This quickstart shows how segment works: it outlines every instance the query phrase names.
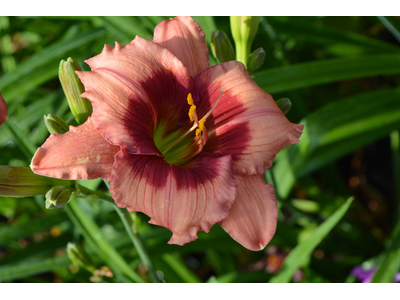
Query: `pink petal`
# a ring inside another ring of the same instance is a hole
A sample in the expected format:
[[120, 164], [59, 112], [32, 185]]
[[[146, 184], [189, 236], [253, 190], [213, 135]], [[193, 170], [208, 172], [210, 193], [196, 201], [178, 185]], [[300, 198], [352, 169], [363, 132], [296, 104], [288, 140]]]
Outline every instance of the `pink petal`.
[[277, 203], [275, 199], [274, 190], [272, 186], [266, 183], [261, 175], [235, 175], [237, 186], [237, 197], [229, 212], [229, 217], [219, 223], [231, 237], [245, 247], [254, 251], [262, 250], [269, 242], [275, 234], [278, 216]]
[[265, 170], [271, 166], [276, 154], [284, 147], [299, 142], [299, 138], [302, 132], [303, 125], [290, 123], [281, 111], [271, 96], [264, 91], [251, 79], [242, 63], [231, 61], [213, 66], [201, 72], [195, 79], [195, 83], [199, 96], [198, 114], [200, 118], [213, 106], [224, 88], [224, 94], [212, 114], [207, 120], [205, 125], [209, 133], [208, 141], [203, 150], [212, 153], [218, 153], [223, 155], [230, 154], [234, 161], [234, 174], [263, 174]]
[[188, 67], [190, 75], [193, 77], [209, 66], [208, 57], [208, 48], [205, 39], [205, 35], [200, 26], [190, 17], [177, 17], [173, 19], [164, 21], [157, 25], [154, 32], [154, 37], [153, 41], [168, 49], [182, 61], [184, 65]]
[[2, 97], [0, 92], [0, 125], [3, 124], [8, 117], [8, 111], [6, 103], [4, 99]]
[[161, 155], [153, 142], [153, 134], [157, 125], [161, 123], [167, 124], [173, 130], [187, 123], [189, 106], [187, 102], [187, 97], [193, 86], [192, 80], [185, 66], [169, 51], [152, 42], [137, 36], [130, 44], [123, 46], [118, 44], [113, 48], [106, 45], [101, 54], [86, 61], [92, 67], [92, 72], [76, 72], [85, 86], [86, 92], [82, 95], [93, 103], [93, 122], [95, 127], [108, 142], [120, 146], [130, 153], [151, 154]]
[[131, 211], [140, 211], [151, 217], [150, 223], [168, 228], [172, 231], [173, 235], [169, 243], [182, 245], [196, 239], [198, 231], [208, 231], [216, 223], [226, 218], [236, 194], [236, 185], [232, 170], [232, 160], [230, 156], [221, 156], [213, 154], [200, 153], [195, 159], [183, 166], [175, 166], [167, 163], [162, 159], [156, 156], [138, 155], [131, 155], [122, 149], [116, 156], [116, 160], [112, 172], [110, 191], [117, 205], [122, 208], [127, 208]]
[[32, 160], [31, 167], [35, 173], [46, 176], [64, 179], [92, 179], [100, 177], [110, 181], [112, 166], [114, 162], [114, 156], [121, 149], [106, 142], [93, 126], [91, 116], [85, 123], [77, 127], [70, 126], [69, 132], [62, 134], [53, 133], [37, 151]]

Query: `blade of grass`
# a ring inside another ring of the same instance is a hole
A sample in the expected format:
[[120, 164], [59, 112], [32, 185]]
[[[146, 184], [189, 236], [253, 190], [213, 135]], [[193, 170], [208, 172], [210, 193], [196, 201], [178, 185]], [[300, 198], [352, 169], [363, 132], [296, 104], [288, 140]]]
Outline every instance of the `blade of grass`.
[[283, 263], [281, 271], [276, 275], [268, 282], [273, 283], [288, 283], [291, 279], [295, 271], [303, 264], [313, 251], [316, 247], [324, 238], [337, 224], [342, 218], [345, 214], [349, 208], [354, 198], [350, 197], [341, 207], [317, 228], [313, 232], [306, 240], [298, 244], [288, 255]]
[[152, 35], [147, 28], [142, 25], [138, 20], [133, 17], [127, 16], [105, 16], [101, 17], [95, 17], [103, 22], [103, 25], [111, 31], [116, 33], [125, 39], [125, 42], [129, 42], [133, 40], [137, 34], [138, 35], [146, 39], [152, 40]]
[[10, 265], [0, 266], [0, 281], [10, 281], [10, 280], [22, 278], [47, 272], [52, 271], [56, 269], [67, 268], [71, 263], [68, 257], [65, 255], [58, 257], [41, 259], [36, 261], [24, 261], [23, 263]]
[[392, 237], [390, 242], [375, 272], [374, 276], [371, 281], [373, 283], [391, 283], [393, 280], [396, 274], [400, 269], [400, 221], [399, 219], [392, 233]]
[[49, 231], [51, 227], [55, 225], [63, 222], [68, 219], [66, 215], [62, 212], [58, 212], [51, 215], [44, 217], [31, 218], [28, 224], [26, 222], [22, 223], [12, 224], [5, 227], [0, 227], [0, 246], [7, 245], [11, 241], [19, 240], [19, 239], [33, 235], [36, 232], [40, 232]]
[[391, 17], [378, 16], [377, 18], [381, 21], [384, 26], [389, 30], [396, 39], [400, 42], [400, 24], [395, 18], [391, 16]]
[[315, 20], [303, 20], [297, 17], [266, 17], [267, 21], [277, 32], [298, 38], [299, 36], [318, 43], [327, 44], [334, 44], [343, 46], [344, 45], [353, 47], [362, 53], [362, 52], [371, 51], [384, 53], [385, 52], [400, 52], [400, 47], [376, 39], [370, 38], [360, 34], [346, 30], [339, 29], [331, 26], [325, 25]]
[[320, 60], [311, 62], [301, 63], [294, 65], [275, 68], [254, 73], [255, 80], [259, 86], [269, 93], [274, 93], [293, 90], [310, 86], [338, 81], [350, 79], [368, 77], [381, 75], [400, 74], [400, 54], [377, 54], [375, 55], [369, 55]]
[[390, 137], [391, 141], [391, 146], [393, 163], [394, 175], [395, 189], [395, 193], [397, 208], [398, 206], [396, 217], [400, 216], [400, 133], [397, 129], [396, 131], [392, 132]]
[[199, 278], [197, 277], [195, 273], [188, 268], [179, 256], [178, 253], [167, 253], [162, 255], [162, 259], [182, 278], [184, 282], [189, 283], [199, 283], [201, 282]]
[[147, 252], [144, 245], [142, 240], [139, 235], [135, 231], [133, 221], [129, 213], [126, 209], [121, 209], [114, 204], [112, 204], [121, 219], [128, 234], [138, 254], [142, 261], [148, 269], [148, 273], [150, 278], [153, 283], [159, 283], [160, 281], [156, 273], [155, 269], [151, 260]]
[[85, 239], [96, 252], [111, 268], [115, 272], [121, 272], [130, 279], [135, 282], [143, 282], [140, 276], [131, 269], [128, 264], [123, 258], [107, 240], [102, 235], [101, 231], [95, 222], [89, 217], [84, 214], [77, 201], [78, 199], [69, 202], [68, 206], [64, 206], [65, 210], [70, 217], [72, 221], [80, 230]]
[[277, 160], [274, 166], [274, 175], [278, 183], [277, 191], [284, 200], [288, 195], [296, 179], [301, 177], [342, 156], [355, 149], [389, 134], [394, 130], [400, 127], [400, 88], [386, 89], [357, 95], [330, 103], [316, 110], [300, 122], [305, 125], [300, 143], [283, 149], [277, 156]]
[[103, 36], [105, 32], [104, 29], [98, 29], [94, 30], [86, 31], [78, 35], [62, 41], [53, 43], [53, 44], [31, 56], [31, 57], [20, 64], [13, 72], [5, 74], [0, 77], [0, 89], [3, 93], [4, 89], [5, 100], [8, 90], [17, 89], [20, 84], [22, 87], [23, 78], [27, 75], [37, 74], [38, 70], [40, 74], [43, 66], [52, 62], [55, 62], [55, 75], [57, 74], [58, 64], [61, 58], [68, 55], [72, 50], [80, 48], [83, 45], [90, 43]]

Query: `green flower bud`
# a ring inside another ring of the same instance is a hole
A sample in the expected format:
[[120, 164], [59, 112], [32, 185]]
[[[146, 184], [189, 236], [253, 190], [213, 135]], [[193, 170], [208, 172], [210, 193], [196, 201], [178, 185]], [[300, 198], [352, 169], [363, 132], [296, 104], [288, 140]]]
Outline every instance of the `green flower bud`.
[[247, 16], [230, 16], [230, 22], [232, 35], [234, 39], [236, 47], [236, 60], [242, 62], [248, 69], [248, 59], [250, 52], [252, 43], [256, 35], [258, 29], [260, 18], [259, 16], [255, 17]]
[[72, 113], [79, 124], [83, 124], [92, 113], [92, 106], [90, 101], [80, 96], [85, 91], [84, 87], [82, 83], [74, 71], [82, 71], [79, 65], [74, 59], [70, 57], [67, 61], [61, 60], [59, 68], [59, 78], [66, 97], [70, 107]]
[[29, 197], [44, 194], [50, 189], [54, 186], [68, 186], [72, 183], [70, 181], [47, 177], [35, 174], [29, 167], [0, 166], [0, 196], [7, 197]]
[[292, 105], [290, 99], [286, 98], [282, 98], [278, 100], [277, 99], [276, 103], [284, 114], [286, 115], [289, 111]]
[[44, 116], [44, 121], [47, 128], [50, 133], [57, 133], [61, 134], [66, 133], [69, 129], [69, 127], [67, 123], [61, 118], [56, 115], [52, 114], [48, 114], [50, 115]]
[[258, 49], [251, 53], [248, 60], [248, 72], [251, 73], [255, 72], [256, 71], [261, 67], [264, 62], [265, 56], [266, 56], [266, 52], [262, 49], [264, 48], [258, 48]]
[[60, 208], [64, 206], [69, 202], [71, 195], [71, 190], [68, 188], [64, 186], [57, 186], [53, 187], [47, 192], [45, 196], [46, 200], [45, 202], [47, 210], [48, 209], [55, 209]]
[[93, 273], [96, 269], [89, 257], [84, 250], [80, 247], [73, 243], [69, 242], [67, 245], [67, 254], [71, 261], [75, 266], [82, 267], [89, 271], [89, 272]]
[[235, 53], [233, 47], [229, 38], [223, 31], [218, 30], [212, 32], [211, 41], [211, 49], [214, 56], [220, 64], [221, 63], [229, 61], [234, 60], [235, 60]]

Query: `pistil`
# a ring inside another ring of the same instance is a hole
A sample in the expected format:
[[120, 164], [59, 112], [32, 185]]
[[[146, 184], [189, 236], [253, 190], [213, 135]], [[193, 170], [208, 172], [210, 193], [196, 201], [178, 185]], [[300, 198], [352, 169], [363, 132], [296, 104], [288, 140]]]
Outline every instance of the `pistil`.
[[[222, 89], [221, 94], [212, 108], [199, 120], [193, 100], [191, 93], [188, 94], [187, 101], [190, 106], [189, 113], [189, 123], [184, 127], [191, 127], [185, 132], [180, 131], [175, 131], [165, 138], [164, 142], [160, 142], [163, 146], [159, 145], [159, 149], [165, 157], [165, 160], [170, 163], [176, 165], [181, 165], [201, 152], [207, 141], [208, 133], [204, 123], [211, 114], [223, 96], [224, 89]], [[182, 143], [196, 128], [194, 138], [189, 141]], [[167, 145], [169, 146], [164, 149], [161, 149]], [[190, 122], [194, 123], [190, 126]], [[180, 146], [175, 147], [180, 144]]]

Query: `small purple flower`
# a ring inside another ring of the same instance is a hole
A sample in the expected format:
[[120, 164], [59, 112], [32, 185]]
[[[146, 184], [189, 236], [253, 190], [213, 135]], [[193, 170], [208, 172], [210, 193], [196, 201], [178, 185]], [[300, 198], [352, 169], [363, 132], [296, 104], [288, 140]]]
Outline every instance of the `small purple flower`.
[[[370, 283], [374, 274], [376, 270], [376, 266], [374, 266], [367, 270], [364, 269], [360, 266], [356, 266], [352, 269], [351, 274], [353, 275], [359, 280], [363, 283]], [[393, 282], [396, 283], [400, 282], [400, 272], [396, 274], [394, 279]]]

